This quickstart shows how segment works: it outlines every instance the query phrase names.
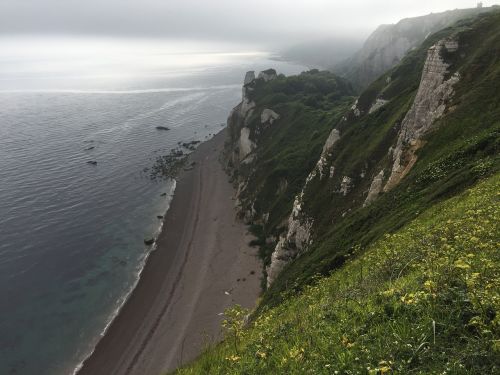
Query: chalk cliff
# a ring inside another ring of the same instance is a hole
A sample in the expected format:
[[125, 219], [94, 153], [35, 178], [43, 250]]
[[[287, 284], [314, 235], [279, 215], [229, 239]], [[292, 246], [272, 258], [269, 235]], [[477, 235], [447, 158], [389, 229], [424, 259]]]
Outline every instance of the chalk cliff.
[[333, 70], [351, 81], [358, 90], [362, 90], [382, 74], [399, 63], [408, 51], [418, 47], [430, 35], [452, 25], [459, 20], [489, 11], [494, 8], [485, 8], [461, 9], [452, 10], [440, 13], [434, 13], [424, 16], [404, 19], [395, 24], [379, 26], [368, 38], [361, 49], [352, 56], [336, 66]]

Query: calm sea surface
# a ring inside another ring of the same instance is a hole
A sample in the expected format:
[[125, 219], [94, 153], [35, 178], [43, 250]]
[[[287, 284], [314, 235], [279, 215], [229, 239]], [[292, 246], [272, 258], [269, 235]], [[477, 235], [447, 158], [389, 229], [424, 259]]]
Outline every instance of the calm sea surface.
[[[204, 45], [198, 48], [166, 42], [144, 43], [140, 41], [99, 43], [84, 40], [0, 39], [0, 374], [70, 374], [91, 351], [103, 331], [135, 284], [148, 252], [142, 241], [158, 232], [160, 223], [156, 216], [165, 214], [175, 187], [174, 181], [152, 181], [145, 169], [152, 166], [156, 157], [167, 154], [180, 141], [205, 140], [221, 129], [231, 108], [239, 101], [244, 73], [248, 70], [261, 70], [272, 67], [285, 74], [295, 74], [306, 68], [269, 59], [265, 53], [234, 51]], [[158, 125], [170, 127], [170, 131], [155, 130]]]

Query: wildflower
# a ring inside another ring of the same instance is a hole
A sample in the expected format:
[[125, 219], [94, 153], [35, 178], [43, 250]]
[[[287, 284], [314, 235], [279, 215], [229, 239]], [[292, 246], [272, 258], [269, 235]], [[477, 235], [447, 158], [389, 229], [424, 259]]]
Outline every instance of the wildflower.
[[236, 355], [232, 355], [228, 357], [226, 357], [226, 361], [227, 360], [234, 362], [238, 362], [236, 361], [240, 360], [241, 357], [240, 357]]
[[260, 358], [266, 358], [267, 356], [266, 352], [260, 351], [260, 350], [256, 352], [256, 355]]
[[416, 302], [414, 297], [416, 296], [412, 293], [408, 294], [406, 294], [400, 298], [401, 302], [402, 302], [408, 305], [413, 304]]
[[425, 281], [424, 285], [425, 289], [429, 290], [427, 291], [432, 291], [436, 286], [435, 282], [431, 281], [432, 280], [428, 280], [426, 281]]
[[380, 293], [382, 296], [386, 297], [390, 297], [394, 295], [395, 291], [395, 290], [396, 289], [393, 288], [389, 289]]
[[465, 260], [460, 259], [454, 262], [454, 266], [457, 268], [464, 269], [468, 269], [471, 267], [466, 263], [463, 261]]
[[305, 351], [305, 349], [301, 348], [291, 348], [289, 352], [289, 357], [295, 359], [301, 360]]

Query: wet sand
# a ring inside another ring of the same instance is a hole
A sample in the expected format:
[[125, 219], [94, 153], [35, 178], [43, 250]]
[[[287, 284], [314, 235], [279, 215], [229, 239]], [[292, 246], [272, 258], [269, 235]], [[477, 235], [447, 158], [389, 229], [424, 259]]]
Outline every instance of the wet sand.
[[89, 359], [85, 362], [78, 375], [158, 375], [172, 370], [196, 357], [206, 345], [220, 338], [220, 325], [224, 309], [236, 303], [246, 307], [253, 307], [260, 291], [260, 263], [257, 257], [257, 249], [247, 246], [252, 237], [243, 223], [237, 219], [234, 207], [234, 190], [219, 160], [226, 135], [224, 130], [212, 139], [201, 144], [189, 159], [196, 163], [192, 170], [182, 172], [178, 179], [174, 196], [164, 222], [164, 229], [157, 241], [158, 247], [150, 256], [137, 286], [119, 314], [115, 319]]

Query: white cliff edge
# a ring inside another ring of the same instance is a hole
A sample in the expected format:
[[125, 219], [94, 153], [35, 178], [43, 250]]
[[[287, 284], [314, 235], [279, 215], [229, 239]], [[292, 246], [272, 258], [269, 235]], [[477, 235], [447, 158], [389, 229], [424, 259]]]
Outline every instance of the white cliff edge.
[[319, 174], [322, 179], [324, 175], [324, 167], [327, 158], [333, 149], [334, 144], [341, 138], [338, 129], [333, 129], [330, 134], [323, 148], [322, 153], [315, 167], [306, 180], [301, 193], [296, 196], [293, 205], [292, 211], [288, 220], [288, 229], [285, 235], [281, 236], [273, 252], [270, 265], [267, 268], [267, 286], [269, 287], [286, 265], [300, 253], [307, 250], [307, 248], [311, 243], [311, 229], [314, 221], [303, 212], [303, 196], [309, 182]]
[[452, 39], [445, 39], [438, 42], [429, 49], [418, 90], [412, 106], [403, 120], [396, 145], [392, 151], [393, 165], [388, 181], [384, 187], [384, 191], [388, 191], [400, 182], [413, 166], [418, 158], [414, 152], [422, 146], [422, 138], [432, 128], [435, 121], [445, 114], [447, 101], [451, 98], [454, 92], [453, 87], [460, 79], [459, 73], [453, 74], [449, 79], [445, 80], [449, 66], [444, 60], [441, 55], [443, 48], [449, 52], [455, 52], [458, 48], [458, 43]]

